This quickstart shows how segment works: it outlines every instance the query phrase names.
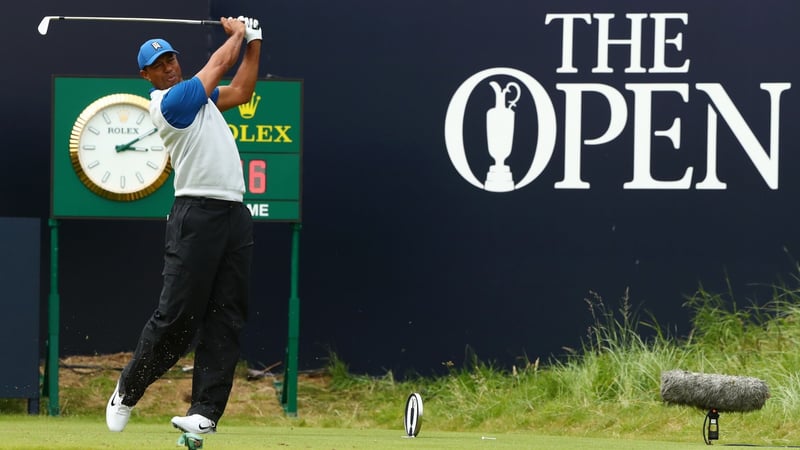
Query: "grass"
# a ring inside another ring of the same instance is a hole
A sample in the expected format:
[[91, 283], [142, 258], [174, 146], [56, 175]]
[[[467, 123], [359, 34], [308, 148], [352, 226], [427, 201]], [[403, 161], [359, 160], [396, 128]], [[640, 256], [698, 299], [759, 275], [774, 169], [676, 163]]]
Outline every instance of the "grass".
[[[562, 360], [531, 361], [523, 357], [512, 367], [501, 367], [469, 353], [463, 366], [445, 362], [449, 370], [444, 375], [396, 380], [391, 371], [379, 377], [351, 374], [346, 363], [333, 355], [324, 373], [301, 377], [298, 392], [299, 417], [284, 416], [271, 380], [245, 381], [243, 366], [218, 435], [206, 440], [216, 448], [281, 448], [285, 446], [311, 448], [484, 448], [575, 448], [579, 447], [604, 448], [687, 448], [703, 444], [703, 423], [706, 412], [690, 407], [665, 405], [660, 398], [660, 373], [674, 369], [762, 378], [769, 386], [772, 394], [762, 411], [721, 414], [719, 444], [742, 444], [766, 446], [797, 446], [800, 439], [800, 290], [776, 285], [770, 301], [761, 305], [738, 306], [731, 293], [716, 294], [701, 288], [684, 303], [692, 315], [692, 332], [683, 338], [669, 335], [652, 316], [642, 320], [625, 292], [617, 308], [610, 308], [599, 295], [591, 292], [586, 301], [593, 318], [581, 348]], [[0, 399], [0, 426], [6, 439], [6, 424], [14, 423], [15, 448], [35, 448], [47, 430], [63, 423], [64, 434], [78, 423], [77, 448], [156, 448], [144, 441], [150, 435], [178, 437], [166, 424], [170, 416], [184, 412], [191, 379], [177, 368], [151, 387], [122, 437], [105, 432], [102, 415], [106, 398], [113, 388], [124, 355], [116, 355], [116, 367], [98, 367], [77, 375], [62, 367], [62, 416], [55, 418], [25, 416], [24, 402]], [[410, 392], [420, 392], [425, 403], [422, 430], [417, 440], [401, 439], [403, 407]], [[480, 436], [493, 436], [496, 440], [481, 440]], [[535, 442], [550, 442], [541, 447]]]
[[[577, 448], [589, 448], [597, 450], [616, 450], [620, 448], [619, 440], [604, 438], [572, 438], [541, 436], [529, 433], [501, 433], [488, 436], [475, 432], [456, 432], [432, 431], [413, 439], [404, 438], [399, 430], [286, 427], [269, 427], [250, 425], [234, 425], [222, 433], [205, 436], [203, 448], [211, 450], [270, 449], [304, 448], [319, 449], [425, 449], [430, 450], [451, 449], [468, 450], [489, 448], [494, 449], [571, 450]], [[109, 433], [101, 422], [87, 418], [32, 418], [17, 416], [4, 421], [0, 447], [18, 450], [82, 450], [109, 449], [130, 450], [175, 448], [179, 433], [164, 428], [162, 424], [147, 422], [131, 423], [123, 433]], [[686, 450], [700, 447], [694, 444], [642, 440], [625, 443], [624, 448], [632, 450], [644, 449]]]

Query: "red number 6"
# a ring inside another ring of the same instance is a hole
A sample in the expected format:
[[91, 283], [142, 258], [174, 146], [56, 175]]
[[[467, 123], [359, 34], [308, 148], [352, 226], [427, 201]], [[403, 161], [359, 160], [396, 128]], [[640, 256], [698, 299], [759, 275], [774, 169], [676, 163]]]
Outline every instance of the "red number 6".
[[250, 194], [261, 194], [265, 193], [267, 186], [266, 161], [262, 160], [252, 160], [249, 164], [249, 181], [248, 185]]

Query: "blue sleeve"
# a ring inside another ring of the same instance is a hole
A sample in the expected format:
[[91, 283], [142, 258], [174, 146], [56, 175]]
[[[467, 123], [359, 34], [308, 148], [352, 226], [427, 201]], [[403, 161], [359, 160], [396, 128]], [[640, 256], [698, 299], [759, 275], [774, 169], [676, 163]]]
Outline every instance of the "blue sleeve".
[[[200, 108], [207, 104], [208, 97], [206, 97], [205, 90], [201, 82], [197, 77], [193, 77], [192, 79], [179, 83], [171, 88], [162, 99], [161, 108], [162, 113], [169, 124], [176, 128], [181, 129], [188, 127], [194, 120]], [[211, 96], [212, 101], [216, 102], [219, 94], [218, 88], [215, 88]]]

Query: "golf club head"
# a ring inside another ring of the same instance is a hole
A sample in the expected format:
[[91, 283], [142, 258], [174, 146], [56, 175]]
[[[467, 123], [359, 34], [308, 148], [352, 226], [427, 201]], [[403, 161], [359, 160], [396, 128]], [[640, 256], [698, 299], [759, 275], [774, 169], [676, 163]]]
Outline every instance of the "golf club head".
[[50, 20], [56, 17], [54, 16], [45, 16], [42, 20], [38, 26], [38, 32], [42, 35], [46, 35], [49, 27]]

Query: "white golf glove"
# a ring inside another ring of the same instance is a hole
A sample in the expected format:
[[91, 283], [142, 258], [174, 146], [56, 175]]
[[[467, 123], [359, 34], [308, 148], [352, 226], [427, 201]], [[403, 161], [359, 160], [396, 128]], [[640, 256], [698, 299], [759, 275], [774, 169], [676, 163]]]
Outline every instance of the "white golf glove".
[[259, 23], [258, 19], [240, 16], [236, 19], [243, 22], [246, 26], [245, 33], [245, 39], [248, 44], [253, 40], [262, 40], [262, 30]]

